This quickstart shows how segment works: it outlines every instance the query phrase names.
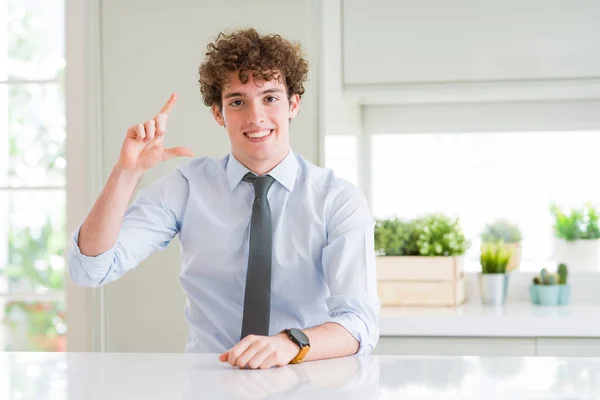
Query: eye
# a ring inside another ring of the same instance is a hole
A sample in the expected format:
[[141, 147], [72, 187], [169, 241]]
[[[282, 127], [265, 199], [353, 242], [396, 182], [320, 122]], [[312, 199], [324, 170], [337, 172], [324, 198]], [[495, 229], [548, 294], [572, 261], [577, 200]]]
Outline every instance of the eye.
[[243, 103], [243, 101], [238, 99], [236, 100], [234, 100], [229, 103], [230, 107], [236, 108], [237, 107], [241, 106]]
[[272, 103], [278, 100], [278, 98], [274, 96], [267, 96], [265, 99], [266, 102], [271, 103]]

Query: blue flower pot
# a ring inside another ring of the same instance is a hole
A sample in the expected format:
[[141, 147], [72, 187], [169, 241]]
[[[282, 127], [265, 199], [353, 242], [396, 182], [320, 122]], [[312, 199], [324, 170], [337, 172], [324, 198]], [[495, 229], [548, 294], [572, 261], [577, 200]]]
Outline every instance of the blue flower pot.
[[559, 304], [562, 305], [568, 305], [570, 301], [570, 286], [567, 284], [561, 284], [563, 285], [558, 285], [560, 289], [559, 290]]
[[537, 285], [537, 293], [540, 305], [558, 305], [560, 297], [561, 290], [560, 289], [560, 285]]
[[538, 285], [532, 284], [529, 288], [529, 294], [530, 300], [532, 304], [540, 304], [539, 301], [538, 291], [537, 289]]

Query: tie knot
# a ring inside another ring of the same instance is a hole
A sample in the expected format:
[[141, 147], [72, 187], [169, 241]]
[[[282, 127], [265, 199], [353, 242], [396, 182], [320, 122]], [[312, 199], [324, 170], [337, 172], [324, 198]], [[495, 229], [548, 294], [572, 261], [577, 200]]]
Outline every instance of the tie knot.
[[244, 176], [243, 180], [247, 182], [253, 183], [255, 192], [255, 197], [266, 197], [269, 190], [274, 181], [273, 177], [269, 175], [266, 175], [258, 177], [254, 174], [249, 172]]

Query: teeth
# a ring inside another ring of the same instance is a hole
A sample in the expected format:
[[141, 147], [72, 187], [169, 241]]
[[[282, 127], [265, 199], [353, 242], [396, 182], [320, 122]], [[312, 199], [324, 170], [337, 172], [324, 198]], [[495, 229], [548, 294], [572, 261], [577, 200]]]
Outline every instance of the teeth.
[[247, 133], [247, 136], [251, 138], [259, 138], [267, 136], [271, 131], [269, 130], [264, 130], [264, 131], [252, 133]]

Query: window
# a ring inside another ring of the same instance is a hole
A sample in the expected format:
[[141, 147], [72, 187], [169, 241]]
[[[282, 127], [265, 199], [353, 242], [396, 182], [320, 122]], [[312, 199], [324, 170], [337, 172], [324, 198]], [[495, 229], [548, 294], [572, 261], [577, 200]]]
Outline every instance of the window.
[[333, 134], [325, 135], [325, 165], [335, 170], [340, 176], [360, 185], [370, 203], [374, 216], [379, 219], [394, 217], [409, 218], [432, 212], [441, 212], [458, 217], [465, 234], [472, 244], [467, 253], [466, 271], [479, 271], [480, 234], [486, 223], [498, 218], [506, 218], [519, 225], [523, 235], [520, 271], [537, 272], [543, 267], [555, 270], [553, 221], [549, 205], [556, 203], [565, 208], [582, 207], [588, 201], [600, 208], [600, 185], [596, 184], [597, 172], [593, 165], [600, 147], [600, 102], [559, 102], [442, 104], [411, 106], [363, 106], [364, 136]]
[[552, 228], [553, 220], [548, 207], [553, 202], [569, 207], [581, 207], [588, 200], [600, 205], [600, 185], [596, 185], [597, 171], [592, 166], [600, 147], [600, 132], [489, 132], [463, 133], [373, 134], [371, 141], [371, 161], [372, 211], [378, 219], [396, 215], [409, 218], [425, 212], [438, 211], [459, 217], [466, 236], [473, 242], [467, 254], [469, 271], [479, 271], [479, 234], [486, 223], [498, 217], [508, 218], [519, 225], [523, 233], [521, 271], [538, 271], [545, 266], [554, 269], [553, 251], [554, 243]]
[[65, 233], [66, 212], [65, 161], [64, 40], [64, 0], [0, 0], [0, 215], [4, 223], [0, 225], [0, 349], [24, 351], [64, 351], [66, 334], [64, 285], [65, 279]]
[[332, 169], [338, 177], [345, 179], [357, 186], [359, 185], [358, 180], [357, 144], [357, 138], [353, 135], [330, 135], [325, 138], [325, 148], [326, 152], [325, 157], [326, 167]]

